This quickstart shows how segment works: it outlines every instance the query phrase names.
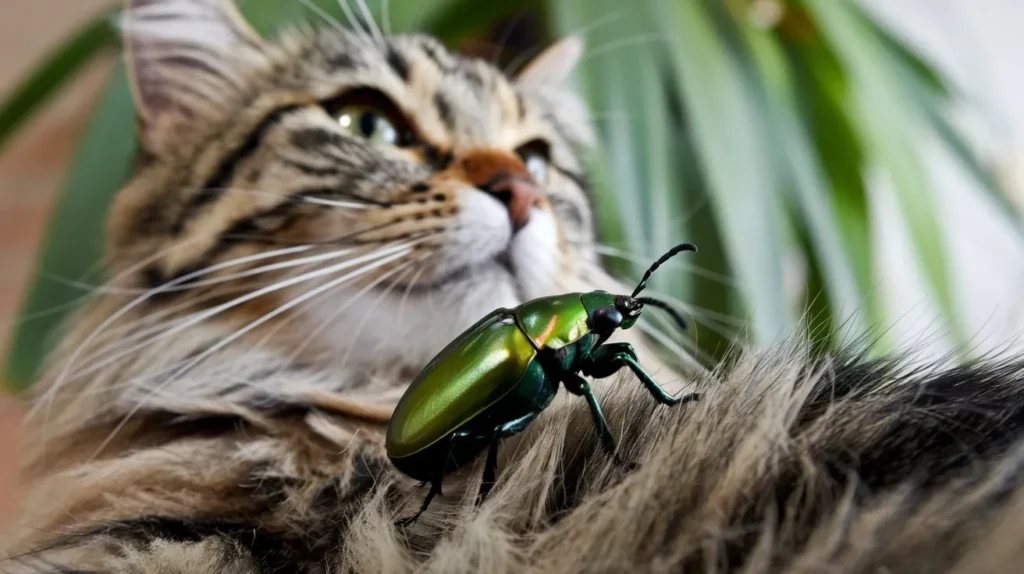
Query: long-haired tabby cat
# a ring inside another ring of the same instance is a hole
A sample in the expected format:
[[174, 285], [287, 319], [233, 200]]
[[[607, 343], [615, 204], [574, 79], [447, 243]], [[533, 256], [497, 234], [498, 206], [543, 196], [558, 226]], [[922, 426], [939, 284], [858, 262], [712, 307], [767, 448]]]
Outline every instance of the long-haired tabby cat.
[[67, 328], [32, 399], [30, 458], [22, 474], [27, 495], [1, 569], [10, 572], [488, 572], [1024, 572], [1024, 442], [1024, 364], [1007, 362], [941, 370], [907, 370], [897, 361], [810, 357], [794, 349], [743, 359], [698, 381], [705, 399], [682, 409], [657, 408], [630, 376], [599, 387], [629, 469], [612, 464], [599, 448], [585, 405], [560, 401], [502, 452], [499, 484], [484, 505], [473, 504], [480, 468], [465, 469], [419, 522], [401, 529], [394, 522], [417, 507], [425, 492], [392, 470], [382, 452], [382, 431], [395, 401], [424, 362], [464, 328], [492, 309], [546, 294], [615, 286], [596, 266], [586, 179], [576, 154], [592, 139], [584, 109], [565, 84], [581, 49], [573, 39], [554, 45], [514, 78], [479, 60], [456, 56], [428, 37], [325, 29], [292, 32], [271, 43], [254, 35], [227, 0], [132, 0], [124, 22], [126, 53], [136, 98], [142, 154], [134, 176], [117, 198], [109, 222], [109, 282]]

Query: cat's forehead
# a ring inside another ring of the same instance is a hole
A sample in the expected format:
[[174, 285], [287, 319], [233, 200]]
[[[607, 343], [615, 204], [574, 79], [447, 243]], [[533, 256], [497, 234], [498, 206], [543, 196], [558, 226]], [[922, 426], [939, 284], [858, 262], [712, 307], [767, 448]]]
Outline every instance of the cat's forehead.
[[326, 30], [315, 36], [298, 63], [305, 70], [306, 80], [317, 97], [330, 97], [353, 87], [372, 87], [384, 93], [410, 115], [425, 136], [450, 145], [516, 145], [526, 138], [543, 136], [546, 129], [541, 117], [505, 74], [487, 61], [453, 53], [433, 38], [419, 35], [406, 35], [375, 38], [346, 31]]

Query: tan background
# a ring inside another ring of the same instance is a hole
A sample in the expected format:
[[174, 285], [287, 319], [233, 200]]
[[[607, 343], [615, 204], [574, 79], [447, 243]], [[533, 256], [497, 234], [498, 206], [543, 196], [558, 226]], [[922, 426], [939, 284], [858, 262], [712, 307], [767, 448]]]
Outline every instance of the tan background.
[[[67, 89], [0, 151], [0, 357], [3, 352], [27, 283], [33, 273], [36, 253], [44, 231], [52, 201], [58, 191], [82, 126], [102, 87], [111, 67], [111, 57], [93, 66]], [[20, 80], [35, 67], [46, 54], [91, 17], [112, 4], [111, 0], [0, 0], [0, 101], [5, 100]]]

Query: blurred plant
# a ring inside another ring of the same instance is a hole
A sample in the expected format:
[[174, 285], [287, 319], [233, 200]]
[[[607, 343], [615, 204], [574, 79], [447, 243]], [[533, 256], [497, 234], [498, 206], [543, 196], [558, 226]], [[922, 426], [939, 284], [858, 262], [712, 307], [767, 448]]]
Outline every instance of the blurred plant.
[[[986, 200], [999, 204], [1010, 218], [1014, 213], [987, 171], [946, 118], [951, 95], [937, 75], [907, 48], [860, 11], [852, 0], [646, 0], [626, 4], [618, 0], [391, 0], [276, 0], [240, 0], [240, 8], [263, 33], [300, 20], [329, 19], [356, 25], [370, 16], [397, 32], [423, 31], [515, 69], [543, 44], [562, 34], [582, 34], [589, 48], [578, 74], [579, 86], [591, 105], [603, 145], [591, 158], [603, 256], [612, 270], [631, 277], [656, 254], [684, 238], [703, 247], [695, 263], [656, 277], [654, 287], [686, 305], [698, 323], [695, 339], [678, 342], [652, 327], [648, 331], [669, 349], [716, 357], [739, 337], [766, 343], [789, 334], [805, 320], [825, 345], [869, 333], [884, 317], [875, 293], [865, 172], [877, 168], [888, 176], [934, 297], [955, 333], [958, 324], [934, 199], [916, 140], [931, 131], [951, 148], [980, 181]], [[10, 382], [29, 384], [61, 319], [84, 294], [72, 281], [92, 277], [102, 251], [102, 220], [112, 195], [128, 177], [135, 147], [132, 105], [123, 69], [118, 70], [88, 127], [51, 224], [34, 286], [24, 307], [7, 370]], [[109, 14], [103, 14], [63, 46], [0, 107], [0, 144], [86, 63], [117, 45]], [[784, 262], [795, 258], [805, 264], [797, 293], [785, 291]]]

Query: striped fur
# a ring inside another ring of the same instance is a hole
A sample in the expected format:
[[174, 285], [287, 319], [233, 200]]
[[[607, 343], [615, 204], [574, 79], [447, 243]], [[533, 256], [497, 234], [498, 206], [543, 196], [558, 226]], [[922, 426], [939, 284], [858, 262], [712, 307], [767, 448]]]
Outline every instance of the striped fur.
[[[382, 451], [382, 433], [396, 399], [427, 358], [468, 325], [493, 308], [554, 292], [616, 287], [597, 267], [585, 175], [576, 154], [592, 140], [583, 108], [563, 82], [580, 50], [576, 40], [561, 42], [512, 79], [485, 62], [452, 54], [431, 38], [323, 28], [293, 31], [270, 43], [255, 36], [227, 0], [133, 0], [123, 22], [143, 148], [135, 175], [118, 196], [109, 222], [109, 280], [67, 327], [32, 401], [30, 457], [22, 476], [27, 493], [19, 528], [4, 539], [9, 572], [748, 572], [1020, 572], [1021, 550], [1024, 364], [1011, 362], [914, 372], [894, 362], [812, 357], [795, 348], [748, 358], [685, 385], [702, 387], [704, 401], [681, 409], [657, 409], [629, 377], [597, 385], [633, 470], [615, 467], [600, 453], [585, 406], [562, 395], [525, 434], [504, 443], [499, 484], [483, 507], [473, 505], [480, 468], [467, 469], [445, 484], [445, 496], [421, 521], [405, 531], [393, 523], [419, 505], [423, 491], [392, 469]], [[517, 162], [516, 147], [539, 140], [551, 151], [551, 175], [527, 225], [514, 234], [504, 206], [472, 184], [476, 161]], [[380, 147], [342, 131], [331, 111], [367, 98], [393, 109], [414, 134], [415, 145]], [[662, 367], [656, 374], [667, 382], [677, 378]]]

